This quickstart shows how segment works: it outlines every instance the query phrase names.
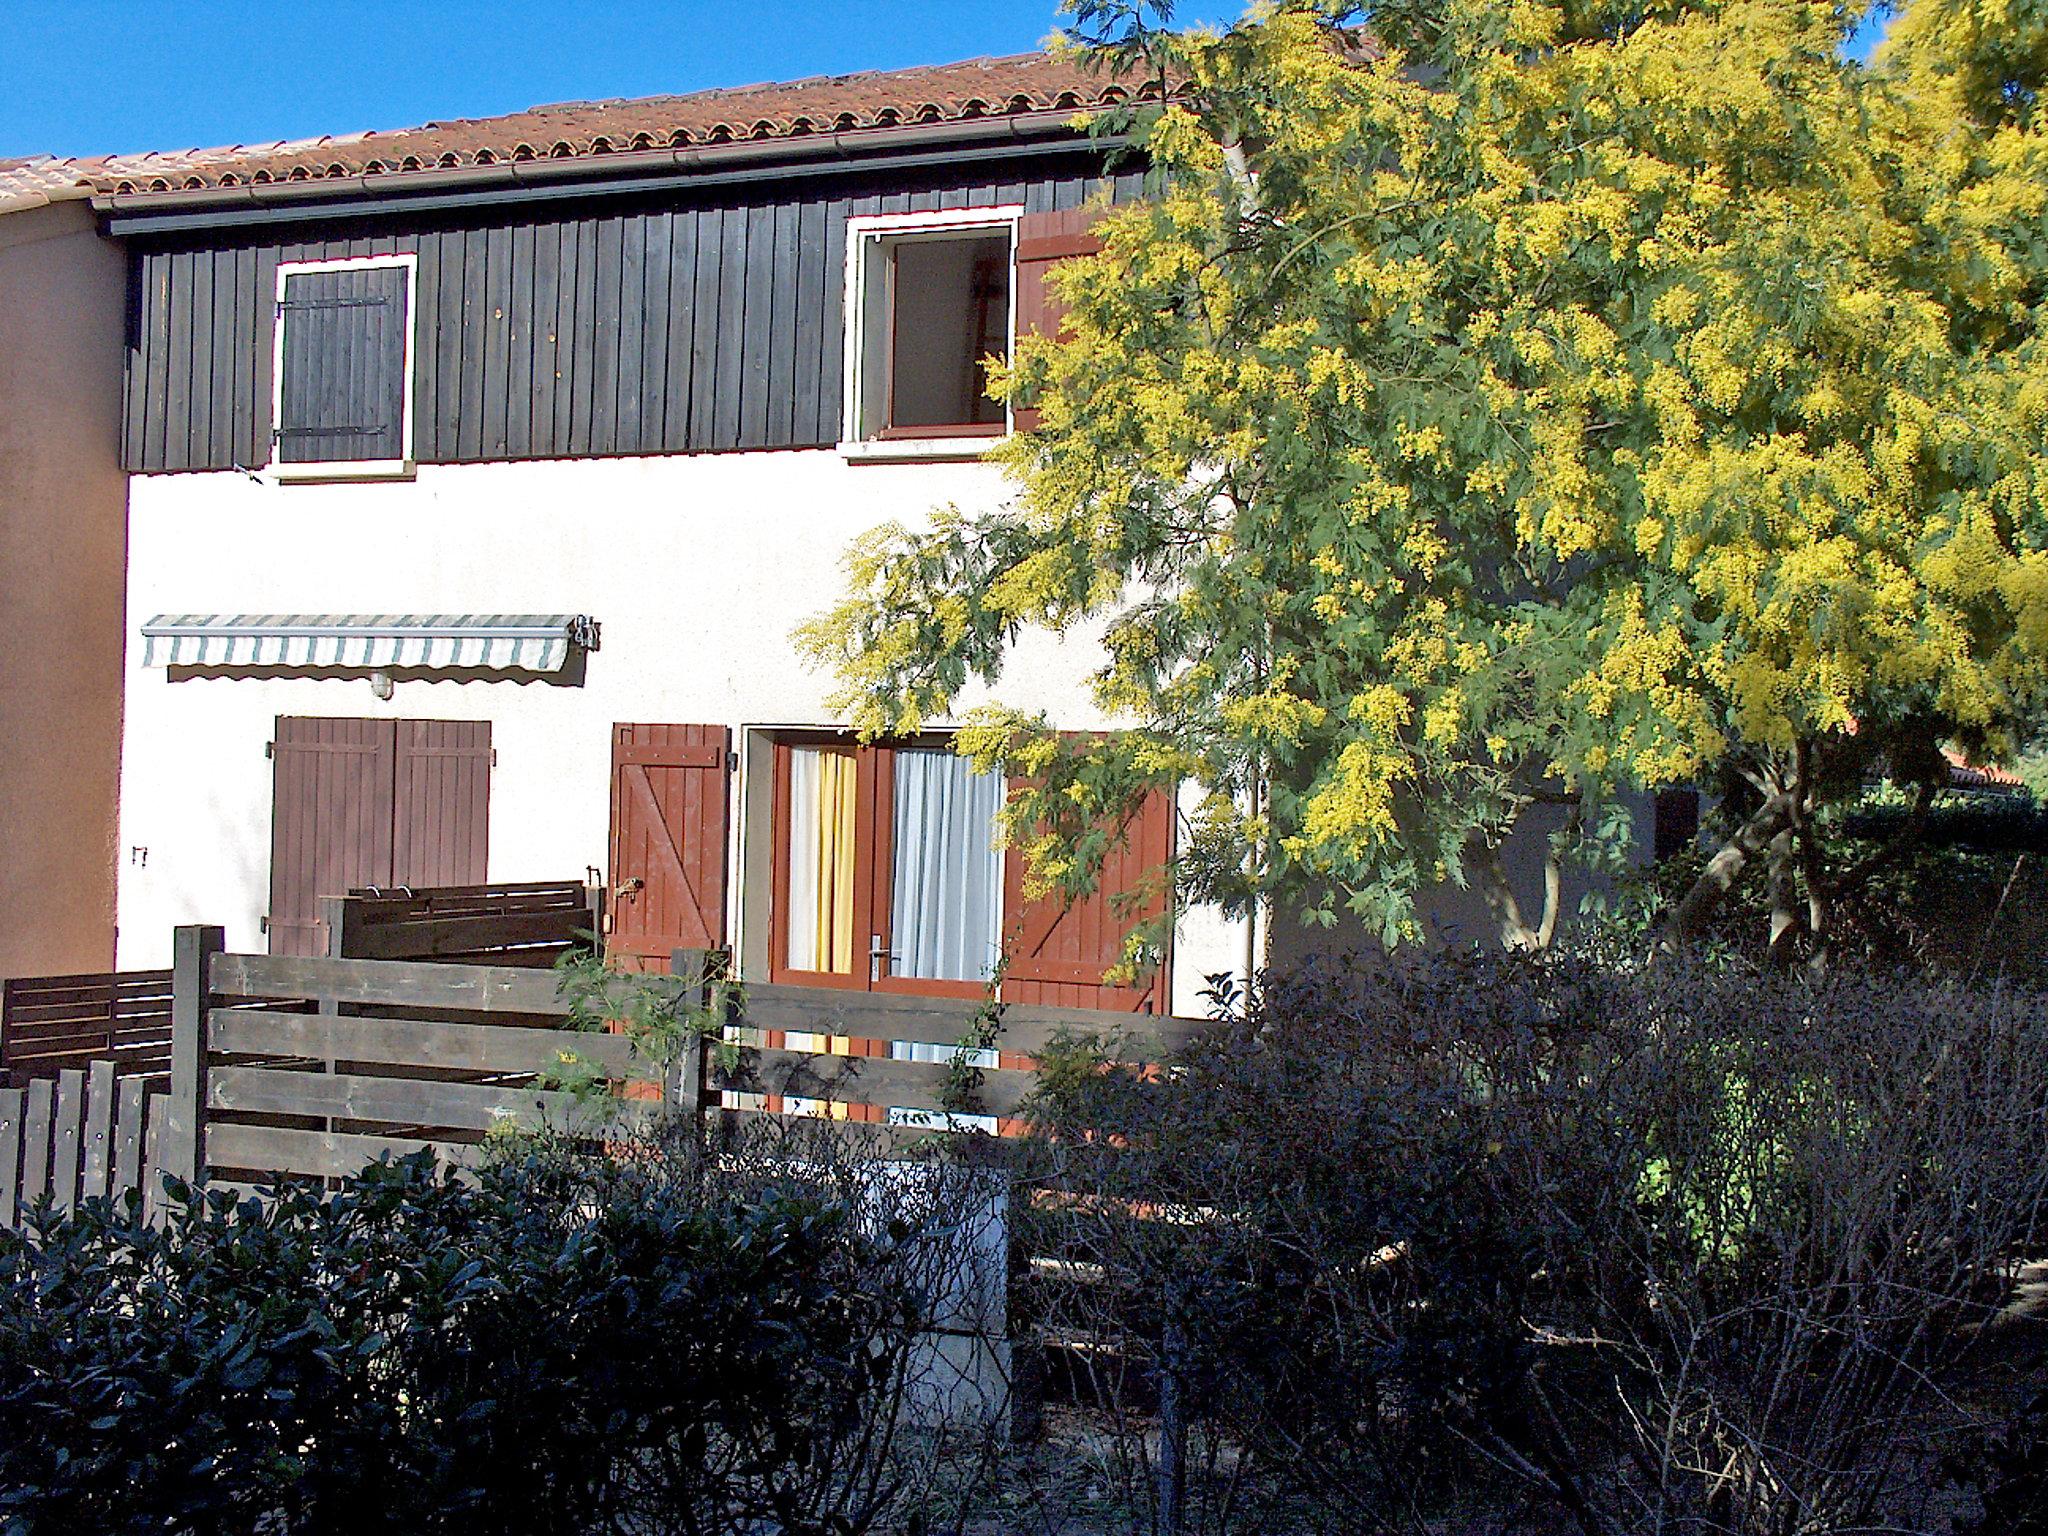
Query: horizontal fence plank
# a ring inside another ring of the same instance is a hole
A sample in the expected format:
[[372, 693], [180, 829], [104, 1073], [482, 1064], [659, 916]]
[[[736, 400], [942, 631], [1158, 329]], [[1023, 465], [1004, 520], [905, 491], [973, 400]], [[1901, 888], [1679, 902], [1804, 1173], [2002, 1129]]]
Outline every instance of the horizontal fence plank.
[[595, 1101], [562, 1091], [248, 1066], [213, 1066], [207, 1073], [209, 1109], [214, 1111], [321, 1117], [435, 1129], [486, 1131], [506, 1122], [522, 1128], [550, 1128], [581, 1134], [612, 1124], [645, 1124], [654, 1107], [611, 1098]]
[[944, 1146], [951, 1157], [969, 1152], [993, 1162], [1009, 1155], [1009, 1145], [1001, 1138], [967, 1126], [953, 1134], [934, 1127], [888, 1125], [756, 1109], [714, 1107], [706, 1110], [707, 1124], [714, 1138], [721, 1135], [737, 1142], [745, 1152], [786, 1150], [792, 1155], [805, 1156], [821, 1145], [852, 1155], [915, 1156]]
[[290, 1056], [497, 1074], [556, 1073], [564, 1068], [567, 1054], [613, 1078], [647, 1074], [655, 1070], [629, 1038], [604, 1033], [516, 1026], [455, 1023], [396, 1018], [216, 1008], [209, 1015], [208, 1048], [216, 1054]]
[[[951, 1075], [946, 1064], [844, 1056], [757, 1047], [741, 1047], [740, 1073], [719, 1082], [720, 1088], [894, 1108], [934, 1111], [946, 1110], [945, 1090]], [[1036, 1084], [1034, 1073], [986, 1068], [980, 1072], [974, 1103], [957, 1106], [963, 1112], [1014, 1116]]]
[[345, 1178], [386, 1156], [397, 1159], [428, 1150], [450, 1165], [468, 1169], [481, 1161], [481, 1148], [432, 1142], [411, 1138], [221, 1123], [210, 1127], [206, 1152], [211, 1167], [246, 1170], [259, 1175], [281, 1174]]
[[[958, 1043], [973, 1024], [981, 1007], [980, 1001], [774, 984], [747, 984], [741, 1018], [734, 1021], [748, 1028], [789, 1030], [941, 1045]], [[1003, 1007], [995, 1043], [1001, 1049], [1030, 1055], [1062, 1032], [1101, 1036], [1119, 1032], [1133, 1041], [1173, 1049], [1208, 1028], [1208, 1021], [1168, 1016], [1007, 1004]]]
[[517, 946], [551, 946], [562, 949], [576, 942], [575, 928], [588, 929], [590, 920], [584, 908], [532, 912], [438, 915], [385, 922], [366, 920], [350, 934], [352, 958], [422, 960], [457, 954], [480, 953]]
[[506, 967], [325, 958], [221, 954], [211, 960], [211, 977], [215, 996], [242, 998], [309, 998], [338, 1003], [410, 1007], [438, 1010], [563, 1016], [569, 1011], [552, 974]]
[[423, 909], [464, 904], [475, 905], [537, 900], [576, 903], [583, 901], [589, 888], [581, 882], [557, 880], [464, 886], [436, 886], [401, 892], [362, 888], [349, 892], [350, 899], [358, 899], [370, 907], [408, 907]]
[[31, 997], [70, 996], [81, 997], [106, 996], [110, 989], [117, 992], [140, 992], [154, 989], [167, 990], [172, 982], [169, 970], [150, 970], [106, 973], [90, 973], [10, 978], [5, 984], [6, 995]]

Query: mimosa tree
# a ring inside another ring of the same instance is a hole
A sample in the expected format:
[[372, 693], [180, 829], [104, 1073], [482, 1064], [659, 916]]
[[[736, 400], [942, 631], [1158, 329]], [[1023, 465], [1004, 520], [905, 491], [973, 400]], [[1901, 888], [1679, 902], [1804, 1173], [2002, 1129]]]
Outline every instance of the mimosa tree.
[[[1771, 871], [1782, 930], [1826, 938], [1829, 904], [1866, 871], [1829, 858], [1826, 809], [1882, 771], [1926, 804], [1952, 745], [1993, 761], [2018, 750], [2048, 707], [2048, 378], [2040, 335], [2048, 267], [2048, 160], [2033, 98], [2048, 58], [2038, 6], [1918, 0], [1873, 68], [1840, 57], [1855, 12], [1800, 0], [1406, 0], [1364, 8], [1323, 0], [1265, 4], [1224, 35], [1173, 34], [1138, 7], [1086, 0], [1072, 30], [1105, 68], [1161, 75], [1171, 101], [1110, 125], [1138, 139], [1156, 195], [1103, 214], [1100, 253], [1064, 265], [1062, 335], [1026, 341], [998, 385], [1041, 417], [998, 451], [1020, 488], [1007, 510], [876, 530], [850, 557], [851, 595], [806, 632], [863, 732], [886, 735], [949, 712], [969, 679], [994, 682], [1022, 629], [1101, 631], [1097, 702], [1129, 729], [1084, 741], [999, 706], [973, 712], [960, 747], [1025, 784], [1009, 812], [1045, 880], [1085, 889], [1120, 811], [1151, 787], [1192, 779], [1206, 792], [1174, 873], [1184, 898], [1276, 904], [1315, 924], [1351, 915], [1391, 940], [1415, 931], [1417, 896], [1442, 880], [1480, 885], [1511, 944], [1541, 945], [1555, 932], [1561, 869], [1620, 854], [1631, 793], [1710, 780], [1736, 787], [1737, 822], [1667, 930], [1679, 944], [1747, 868]], [[1511, 887], [1499, 850], [1532, 806], [1560, 806], [1543, 897]]]

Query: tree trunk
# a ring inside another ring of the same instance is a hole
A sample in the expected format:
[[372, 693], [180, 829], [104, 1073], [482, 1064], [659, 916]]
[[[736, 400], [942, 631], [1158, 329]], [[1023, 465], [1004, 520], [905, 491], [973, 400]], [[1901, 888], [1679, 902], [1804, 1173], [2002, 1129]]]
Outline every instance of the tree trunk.
[[1778, 966], [1789, 965], [1793, 945], [1802, 927], [1798, 871], [1795, 863], [1797, 838], [1790, 824], [1771, 837], [1766, 849], [1766, 866], [1770, 903], [1770, 913], [1767, 954], [1771, 963]]
[[1525, 917], [1497, 845], [1482, 843], [1473, 862], [1481, 895], [1494, 915], [1504, 947], [1533, 952], [1549, 948], [1555, 937], [1562, 902], [1565, 846], [1579, 837], [1582, 815], [1575, 804], [1563, 828], [1549, 839], [1544, 868], [1543, 908], [1534, 926]]
[[1709, 920], [1752, 859], [1764, 853], [1779, 834], [1790, 827], [1793, 813], [1789, 795], [1782, 791], [1772, 794], [1715, 855], [1667, 919], [1658, 947], [1659, 953], [1678, 954], [1702, 935]]

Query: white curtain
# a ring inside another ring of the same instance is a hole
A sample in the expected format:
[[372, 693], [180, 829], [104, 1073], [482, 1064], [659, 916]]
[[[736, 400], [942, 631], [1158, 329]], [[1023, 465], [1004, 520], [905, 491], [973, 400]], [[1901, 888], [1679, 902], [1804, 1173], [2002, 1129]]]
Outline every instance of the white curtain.
[[787, 943], [784, 963], [797, 970], [849, 973], [853, 966], [853, 908], [856, 769], [854, 758], [847, 752], [798, 748], [789, 753], [790, 795]]
[[785, 919], [786, 947], [783, 963], [793, 969], [821, 970], [821, 951], [829, 947], [821, 943], [819, 916], [821, 827], [819, 809], [820, 753], [800, 748], [790, 751], [788, 909]]
[[892, 973], [902, 977], [983, 982], [991, 974], [999, 947], [1001, 856], [995, 842], [995, 820], [1004, 800], [1001, 776], [975, 772], [967, 761], [949, 750], [902, 750], [895, 755], [894, 856], [891, 929]]

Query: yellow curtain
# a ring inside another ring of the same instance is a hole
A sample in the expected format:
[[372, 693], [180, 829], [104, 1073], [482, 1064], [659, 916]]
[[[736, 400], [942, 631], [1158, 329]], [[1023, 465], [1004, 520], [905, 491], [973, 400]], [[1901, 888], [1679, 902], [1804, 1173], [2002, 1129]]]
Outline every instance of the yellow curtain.
[[853, 970], [856, 759], [851, 754], [827, 753], [820, 764], [818, 818], [819, 829], [817, 930], [824, 969], [841, 975]]

